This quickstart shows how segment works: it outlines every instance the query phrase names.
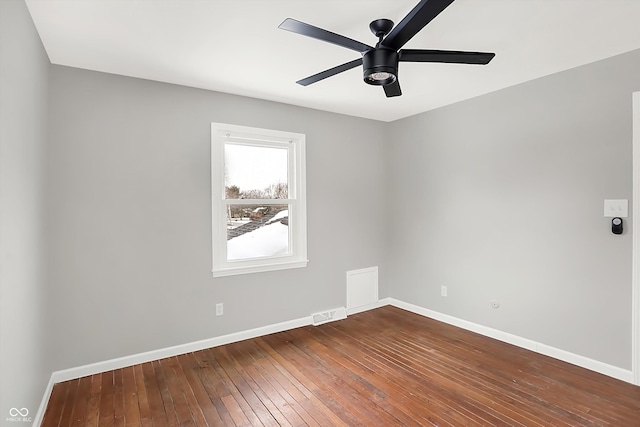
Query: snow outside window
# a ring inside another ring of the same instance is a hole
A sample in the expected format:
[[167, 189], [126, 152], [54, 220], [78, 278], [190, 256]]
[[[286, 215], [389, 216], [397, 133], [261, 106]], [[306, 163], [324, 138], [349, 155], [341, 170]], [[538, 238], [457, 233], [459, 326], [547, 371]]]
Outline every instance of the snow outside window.
[[305, 135], [300, 134], [216, 123], [212, 123], [212, 189], [213, 273], [214, 277], [300, 267], [306, 266], [306, 209], [305, 186]]

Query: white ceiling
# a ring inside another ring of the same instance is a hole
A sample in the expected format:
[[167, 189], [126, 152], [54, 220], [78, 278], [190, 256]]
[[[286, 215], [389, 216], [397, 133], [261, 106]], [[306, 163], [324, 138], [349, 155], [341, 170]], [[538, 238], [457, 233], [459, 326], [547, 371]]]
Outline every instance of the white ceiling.
[[364, 84], [360, 67], [306, 87], [299, 86], [294, 81], [360, 57], [357, 52], [278, 29], [278, 25], [288, 16], [372, 45], [377, 41], [368, 28], [369, 21], [387, 17], [397, 23], [417, 4], [418, 0], [25, 0], [52, 63], [247, 96], [384, 121], [392, 121], [560, 71], [640, 48], [640, 0], [457, 0], [406, 44], [405, 48], [482, 51], [495, 52], [497, 57], [487, 66], [425, 63], [400, 63], [399, 74], [403, 95], [396, 98], [386, 98], [381, 88]]

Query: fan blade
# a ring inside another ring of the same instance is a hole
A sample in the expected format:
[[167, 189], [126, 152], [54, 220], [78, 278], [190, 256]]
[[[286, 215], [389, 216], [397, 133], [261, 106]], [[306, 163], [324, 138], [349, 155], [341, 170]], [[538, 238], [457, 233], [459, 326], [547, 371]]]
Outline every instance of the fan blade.
[[382, 42], [383, 45], [397, 51], [455, 0], [421, 0], [414, 8], [388, 35]]
[[487, 65], [494, 57], [496, 53], [476, 52], [454, 51], [431, 50], [405, 49], [399, 51], [399, 61], [406, 62], [426, 62], [449, 63], [472, 64]]
[[402, 95], [402, 94], [398, 79], [395, 82], [384, 86], [384, 90], [387, 97], [394, 97]]
[[279, 25], [279, 28], [285, 30], [320, 40], [363, 53], [369, 50], [373, 49], [373, 47], [349, 38], [296, 20], [291, 18], [288, 18]]
[[356, 67], [362, 65], [363, 61], [361, 57], [359, 59], [346, 63], [324, 71], [301, 80], [297, 81], [298, 84], [305, 86], [312, 84], [332, 76]]

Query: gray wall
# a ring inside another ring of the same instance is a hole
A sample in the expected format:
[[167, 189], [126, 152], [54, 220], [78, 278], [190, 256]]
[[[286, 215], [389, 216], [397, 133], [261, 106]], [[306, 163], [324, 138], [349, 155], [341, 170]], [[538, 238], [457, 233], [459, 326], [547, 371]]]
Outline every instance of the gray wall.
[[[392, 123], [393, 140], [390, 201], [392, 221], [411, 224], [411, 233], [393, 233], [390, 244], [392, 297], [626, 369], [631, 369], [631, 240], [629, 220], [625, 220], [626, 232], [618, 237], [610, 232], [610, 219], [603, 218], [603, 199], [632, 199], [632, 92], [640, 89], [640, 50]], [[439, 296], [442, 285], [448, 286], [448, 298]], [[494, 298], [502, 305], [497, 311], [490, 307]]]
[[[49, 210], [47, 222], [51, 288], [49, 331], [54, 369], [62, 369], [213, 337], [307, 316], [316, 311], [346, 305], [345, 271], [379, 265], [383, 285], [385, 272], [385, 210], [378, 207], [387, 196], [385, 124], [318, 111], [172, 85], [52, 65], [50, 108], [51, 119], [47, 178]], [[210, 122], [220, 122], [305, 133], [307, 137], [308, 252], [308, 268], [214, 279], [211, 271]], [[215, 318], [215, 303], [224, 302], [225, 315]], [[383, 286], [381, 296], [388, 296]]]
[[24, 2], [16, 0], [0, 0], [0, 423], [4, 423], [11, 408], [28, 408], [31, 417], [36, 413], [51, 371], [46, 362], [43, 341], [45, 325], [42, 317], [45, 299], [42, 220], [44, 215], [43, 200], [43, 180], [47, 119], [49, 61], [40, 42]]

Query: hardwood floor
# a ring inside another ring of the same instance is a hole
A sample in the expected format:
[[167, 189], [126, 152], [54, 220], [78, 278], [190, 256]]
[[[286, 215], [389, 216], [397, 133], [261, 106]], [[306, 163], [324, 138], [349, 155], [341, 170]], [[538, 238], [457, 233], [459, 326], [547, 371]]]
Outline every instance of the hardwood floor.
[[178, 356], [56, 384], [44, 417], [43, 426], [276, 426], [280, 425], [353, 426], [520, 426], [640, 426], [640, 388], [587, 370], [392, 307], [388, 306], [317, 327], [311, 326]]

